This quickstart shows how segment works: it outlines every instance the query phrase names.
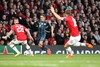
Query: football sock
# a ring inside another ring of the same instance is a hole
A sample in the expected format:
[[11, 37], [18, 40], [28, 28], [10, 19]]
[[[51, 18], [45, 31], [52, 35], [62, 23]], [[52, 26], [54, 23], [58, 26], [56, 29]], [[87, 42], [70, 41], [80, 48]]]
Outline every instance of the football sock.
[[81, 43], [80, 42], [81, 46], [86, 46], [86, 43]]
[[20, 53], [14, 44], [11, 44], [10, 46], [16, 53]]
[[86, 43], [85, 43], [78, 42], [73, 45], [75, 46], [86, 46]]
[[47, 51], [48, 49], [49, 48], [45, 45], [43, 45], [41, 49]]
[[72, 51], [71, 47], [69, 47], [65, 50], [69, 52], [67, 53], [71, 53], [69, 54], [73, 55], [73, 51]]
[[31, 49], [29, 45], [26, 45], [26, 48], [28, 52], [32, 55], [33, 54]]

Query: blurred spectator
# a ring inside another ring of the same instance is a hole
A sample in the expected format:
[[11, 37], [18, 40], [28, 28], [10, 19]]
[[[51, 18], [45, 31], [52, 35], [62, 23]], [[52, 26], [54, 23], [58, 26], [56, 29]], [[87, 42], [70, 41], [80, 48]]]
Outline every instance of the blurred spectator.
[[[67, 0], [0, 0], [0, 40], [3, 35], [7, 34], [7, 32], [12, 28], [10, 28], [13, 23], [13, 18], [16, 17], [19, 19], [19, 22], [28, 28], [33, 36], [34, 41], [29, 41], [30, 44], [37, 45], [37, 34], [35, 24], [39, 19], [40, 14], [44, 14], [46, 16], [46, 20], [50, 25], [54, 27], [54, 35], [52, 38], [50, 32], [47, 33], [46, 41], [46, 43], [48, 39], [48, 45], [57, 44], [63, 44], [64, 40], [70, 36], [69, 33], [68, 29], [69, 28], [65, 27], [65, 22], [63, 25], [62, 22], [64, 21], [60, 21], [56, 19], [50, 11], [50, 5], [52, 4], [55, 9], [55, 11], [61, 16], [65, 16], [64, 11], [66, 8], [70, 8], [72, 11], [72, 15], [76, 20], [82, 37], [81, 41], [88, 42], [89, 42], [94, 45], [100, 44], [100, 38], [99, 40], [100, 32], [100, 1], [98, 0]], [[47, 31], [50, 31], [50, 27], [48, 27]], [[3, 42], [2, 43], [3, 45]]]
[[6, 45], [4, 44], [5, 42], [2, 38], [0, 41], [0, 45]]
[[57, 45], [56, 39], [55, 41], [54, 39], [52, 45]]
[[94, 36], [96, 40], [97, 43], [100, 44], [100, 36], [98, 30], [96, 30], [94, 34]]
[[52, 37], [53, 38], [48, 38], [48, 41], [49, 45], [52, 45], [54, 40], [56, 39]]
[[89, 42], [88, 39], [87, 35], [84, 35], [83, 42], [85, 43]]
[[94, 36], [94, 34], [95, 33], [91, 32], [87, 34], [89, 43], [91, 43], [91, 40], [95, 40], [93, 41], [96, 42], [96, 40]]
[[69, 33], [69, 29], [67, 28], [65, 32], [65, 38], [69, 38], [70, 34]]
[[92, 45], [96, 45], [96, 43], [94, 39], [91, 39], [90, 42]]
[[37, 32], [34, 32], [33, 35], [33, 39], [36, 46], [38, 43], [37, 36]]
[[55, 38], [57, 42], [57, 44], [61, 44], [60, 45], [62, 44], [61, 35], [61, 30], [59, 29], [55, 35]]

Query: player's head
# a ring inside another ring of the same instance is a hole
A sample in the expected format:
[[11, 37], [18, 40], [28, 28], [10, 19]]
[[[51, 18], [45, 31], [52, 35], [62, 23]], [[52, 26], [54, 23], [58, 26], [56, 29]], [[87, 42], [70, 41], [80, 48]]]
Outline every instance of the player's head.
[[40, 16], [40, 21], [45, 21], [45, 16], [46, 15], [42, 14]]
[[16, 18], [14, 18], [14, 24], [18, 24], [19, 22], [20, 21]]
[[69, 16], [71, 15], [71, 9], [67, 8], [65, 11], [65, 14]]

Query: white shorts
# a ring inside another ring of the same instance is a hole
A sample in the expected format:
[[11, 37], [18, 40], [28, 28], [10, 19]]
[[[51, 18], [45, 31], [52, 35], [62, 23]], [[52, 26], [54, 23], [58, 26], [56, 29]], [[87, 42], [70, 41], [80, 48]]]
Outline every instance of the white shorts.
[[19, 44], [19, 43], [23, 44], [27, 44], [27, 40], [22, 41], [16, 40], [18, 39], [13, 39], [11, 42], [15, 44]]
[[80, 41], [81, 37], [80, 35], [75, 37], [71, 36], [70, 37], [68, 41], [67, 44], [72, 45], [73, 45]]

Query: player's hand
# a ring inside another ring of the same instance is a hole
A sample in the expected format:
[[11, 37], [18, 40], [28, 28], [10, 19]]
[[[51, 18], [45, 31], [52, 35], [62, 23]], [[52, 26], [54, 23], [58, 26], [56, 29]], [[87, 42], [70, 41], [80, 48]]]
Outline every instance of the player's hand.
[[6, 40], [7, 38], [7, 36], [3, 36], [2, 38]]
[[54, 9], [52, 5], [51, 6], [50, 8], [51, 12], [54, 12]]

